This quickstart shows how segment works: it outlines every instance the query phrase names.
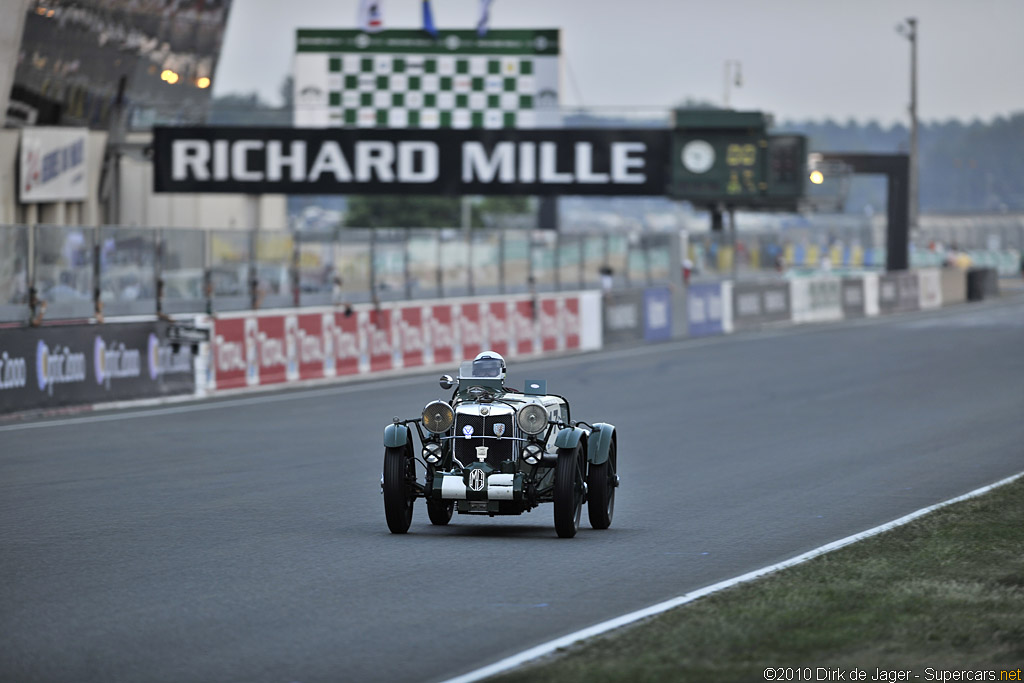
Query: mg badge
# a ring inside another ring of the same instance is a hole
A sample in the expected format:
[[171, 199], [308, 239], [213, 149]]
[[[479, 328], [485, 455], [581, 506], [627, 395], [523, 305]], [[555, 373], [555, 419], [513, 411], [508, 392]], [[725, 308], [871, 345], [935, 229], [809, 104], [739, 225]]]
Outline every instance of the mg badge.
[[505, 433], [505, 424], [501, 423], [497, 423], [493, 425], [493, 431], [495, 436], [500, 437]]
[[478, 492], [483, 490], [486, 482], [484, 470], [480, 469], [472, 469], [469, 474], [469, 483], [468, 485], [471, 491]]
[[463, 427], [463, 434], [466, 439], [470, 439], [474, 432], [473, 426], [468, 424]]

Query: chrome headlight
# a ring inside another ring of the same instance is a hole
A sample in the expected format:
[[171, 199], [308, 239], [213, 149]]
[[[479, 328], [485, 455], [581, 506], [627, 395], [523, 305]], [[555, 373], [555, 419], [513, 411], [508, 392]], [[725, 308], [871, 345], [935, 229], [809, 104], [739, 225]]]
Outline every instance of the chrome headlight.
[[521, 430], [527, 434], [534, 435], [541, 433], [548, 426], [548, 418], [546, 410], [542, 406], [535, 404], [531, 404], [524, 407], [518, 412], [517, 419], [518, 424]]
[[431, 464], [437, 464], [441, 458], [441, 445], [434, 442], [429, 442], [424, 445], [422, 453], [425, 460]]
[[426, 429], [430, 432], [438, 434], [446, 432], [450, 429], [454, 421], [454, 411], [448, 403], [438, 400], [430, 403], [425, 407], [422, 413], [422, 422]]

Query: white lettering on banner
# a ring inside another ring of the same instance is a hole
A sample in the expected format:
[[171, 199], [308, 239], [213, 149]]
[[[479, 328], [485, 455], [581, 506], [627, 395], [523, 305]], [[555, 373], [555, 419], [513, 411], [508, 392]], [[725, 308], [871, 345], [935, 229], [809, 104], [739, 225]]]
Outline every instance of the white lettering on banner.
[[242, 343], [226, 341], [223, 335], [217, 334], [214, 340], [216, 370], [219, 372], [242, 371], [246, 370], [245, 354]]
[[588, 183], [607, 184], [610, 176], [606, 173], [596, 173], [593, 171], [592, 152], [592, 144], [585, 142], [577, 142], [575, 148], [575, 152], [577, 175], [578, 182], [583, 183]]
[[109, 389], [112, 379], [135, 377], [141, 376], [140, 352], [135, 349], [129, 349], [121, 342], [112, 342], [109, 346], [101, 337], [97, 336], [94, 341], [94, 365], [96, 383]]
[[[509, 323], [507, 309], [503, 317], [499, 317], [494, 314], [490, 306], [485, 306], [487, 316], [486, 321], [488, 337], [491, 345], [499, 343], [507, 343], [509, 339], [511, 330]], [[503, 301], [499, 306], [505, 306]]]
[[611, 142], [611, 172], [596, 172], [593, 166], [593, 142], [576, 142], [574, 146], [574, 168], [567, 170], [557, 169], [558, 143], [551, 141], [539, 142], [539, 174], [537, 159], [537, 143], [527, 142], [514, 143], [507, 141], [495, 144], [489, 155], [481, 141], [467, 141], [462, 144], [462, 182], [467, 183], [533, 183], [537, 181], [547, 184], [641, 184], [646, 182], [646, 174], [641, 172], [645, 166], [643, 155], [647, 149], [646, 144], [637, 142]]
[[[438, 150], [436, 145], [426, 142], [403, 142], [398, 145], [398, 175], [401, 182], [416, 183], [432, 183], [438, 178], [439, 170]], [[421, 170], [416, 170], [418, 157]]]
[[302, 364], [321, 363], [325, 360], [324, 344], [324, 339], [320, 336], [308, 334], [305, 329], [300, 327], [297, 332], [298, 342], [299, 362]]
[[157, 375], [176, 374], [190, 373], [193, 370], [190, 363], [191, 351], [183, 346], [176, 353], [170, 346], [159, 346], [156, 350], [156, 360], [155, 367]]
[[376, 172], [377, 180], [381, 182], [394, 182], [393, 166], [395, 157], [395, 151], [392, 143], [381, 141], [369, 141], [356, 145], [356, 181], [361, 182], [369, 182], [372, 178], [372, 171]]
[[554, 184], [568, 184], [573, 182], [573, 173], [559, 173], [557, 170], [557, 143], [551, 142], [542, 142], [540, 145], [540, 182]]
[[424, 351], [426, 347], [424, 330], [421, 325], [413, 325], [403, 316], [399, 315], [398, 318], [400, 352], [403, 354], [415, 353]]
[[701, 324], [707, 321], [706, 303], [703, 298], [695, 297], [691, 297], [688, 302], [688, 317], [690, 322], [696, 324]]
[[720, 295], [717, 294], [713, 294], [708, 297], [708, 313], [713, 320], [720, 320], [723, 314], [722, 299]]
[[321, 322], [323, 353], [323, 372], [325, 377], [334, 377], [336, 373], [335, 338], [337, 333], [335, 323], [334, 314], [322, 314]]
[[668, 327], [669, 321], [668, 303], [663, 300], [652, 300], [648, 307], [649, 327], [653, 329], [663, 329]]
[[210, 147], [208, 142], [200, 140], [179, 139], [172, 142], [172, 178], [177, 181], [192, 179], [200, 181], [210, 180], [208, 167], [210, 158]]
[[452, 323], [445, 323], [435, 317], [429, 317], [430, 333], [432, 341], [432, 345], [434, 349], [451, 349], [454, 345], [454, 332]]
[[299, 378], [299, 356], [300, 334], [297, 317], [293, 315], [285, 316], [284, 323], [286, 370], [286, 379], [293, 380]]
[[5, 350], [0, 356], [0, 390], [25, 387], [27, 380], [27, 364], [25, 359], [20, 357], [10, 357]]
[[283, 167], [289, 167], [289, 179], [293, 182], [301, 182], [305, 180], [306, 158], [306, 143], [300, 140], [292, 141], [290, 148], [290, 154], [284, 156], [282, 148], [283, 146], [281, 140], [270, 140], [266, 146], [267, 180], [272, 181], [280, 181], [283, 176]]
[[609, 306], [606, 312], [608, 329], [613, 330], [632, 329], [638, 327], [638, 315], [637, 306], [633, 304], [625, 303]]
[[[518, 306], [512, 308], [512, 328], [518, 341], [529, 341], [532, 345], [535, 334], [534, 321], [530, 315], [523, 314]], [[540, 306], [539, 302], [534, 302], [533, 306], [538, 307]]]
[[519, 170], [520, 182], [525, 183], [532, 183], [536, 182], [536, 148], [535, 143], [529, 142], [520, 143], [519, 151], [520, 159]]
[[86, 378], [87, 361], [84, 353], [72, 353], [68, 347], [55, 346], [52, 352], [44, 341], [40, 340], [37, 345], [37, 374], [38, 386], [41, 391], [46, 391], [52, 396], [54, 386], [58, 384], [84, 382]]
[[571, 336], [576, 336], [580, 335], [582, 330], [580, 318], [578, 313], [572, 311], [563, 301], [564, 308], [560, 309], [561, 317], [561, 334], [566, 339]]
[[882, 282], [880, 289], [880, 299], [884, 301], [895, 301], [897, 297], [896, 287], [895, 283], [891, 282]]
[[501, 183], [515, 183], [515, 145], [511, 142], [501, 142], [496, 144], [489, 160], [486, 154], [483, 144], [479, 142], [467, 142], [463, 146], [462, 180], [467, 184], [478, 178], [479, 182], [492, 183], [497, 175]]
[[[307, 141], [255, 140], [215, 141], [180, 139], [171, 143], [171, 176], [173, 180], [260, 182], [264, 181], [317, 182], [325, 175], [332, 175], [337, 182], [353, 182], [352, 168], [339, 143], [333, 140], [323, 141], [316, 150], [307, 175], [306, 167], [310, 155]], [[439, 178], [440, 158], [436, 143], [425, 141], [359, 141], [354, 144], [355, 182], [433, 183]], [[265, 151], [265, 158], [262, 168], [250, 164], [250, 152]]]
[[743, 293], [737, 296], [737, 315], [741, 316], [760, 315], [761, 311], [760, 300], [760, 295], [756, 292]]
[[360, 349], [357, 333], [349, 332], [339, 327], [333, 327], [334, 337], [335, 358], [338, 360], [351, 360], [360, 358]]
[[642, 155], [646, 150], [646, 144], [636, 142], [632, 143], [612, 143], [612, 179], [615, 184], [643, 184], [646, 180], [646, 175], [642, 173], [631, 173], [630, 169], [643, 169], [645, 164], [644, 159], [632, 155], [637, 154]]
[[369, 316], [367, 316], [360, 320], [360, 330], [362, 338], [365, 340], [365, 347], [368, 353], [372, 357], [377, 357], [392, 354], [391, 344], [389, 343], [387, 331], [379, 327], [371, 320]]
[[537, 313], [537, 326], [544, 337], [557, 337], [559, 332], [558, 327], [559, 318], [557, 307], [554, 315], [548, 313], [544, 305], [539, 303]]
[[260, 332], [257, 337], [257, 341], [259, 349], [258, 355], [261, 368], [269, 368], [275, 366], [282, 366], [287, 368], [288, 362], [285, 345], [281, 339], [270, 337], [264, 332]]
[[214, 180], [223, 181], [230, 179], [229, 148], [229, 142], [225, 140], [218, 140], [214, 142], [213, 169]]
[[253, 317], [247, 317], [244, 321], [245, 355], [246, 369], [246, 384], [251, 386], [260, 384], [259, 341], [258, 321]]
[[[313, 183], [317, 182], [427, 184], [436, 183], [443, 173], [440, 144], [429, 140], [358, 140], [345, 147], [340, 140], [274, 139], [205, 140], [184, 138], [171, 140], [170, 177], [174, 182]], [[499, 141], [488, 147], [482, 140], [462, 141], [451, 163], [458, 164], [448, 173], [460, 173], [462, 183], [492, 184], [621, 185], [637, 185], [647, 182], [646, 157], [648, 146], [645, 142], [541, 141]], [[605, 159], [606, 168], [597, 169], [595, 159]], [[572, 144], [571, 155], [559, 147]]]
[[462, 346], [465, 347], [470, 346], [474, 347], [479, 346], [484, 346], [485, 342], [485, 337], [482, 324], [483, 314], [476, 320], [464, 315], [460, 317], [461, 336]]
[[352, 173], [339, 145], [336, 141], [326, 141], [321, 147], [317, 154], [309, 173], [308, 180], [312, 182], [318, 181], [324, 173], [331, 173], [337, 182], [347, 183], [352, 181]]
[[234, 180], [246, 182], [257, 182], [262, 181], [264, 177], [264, 172], [249, 170], [248, 163], [248, 152], [262, 149], [263, 143], [258, 140], [240, 140], [233, 143], [232, 148], [231, 162], [232, 166], [232, 176]]
[[764, 291], [764, 301], [766, 313], [773, 313], [784, 312], [786, 309], [786, 297], [784, 292], [778, 291]]

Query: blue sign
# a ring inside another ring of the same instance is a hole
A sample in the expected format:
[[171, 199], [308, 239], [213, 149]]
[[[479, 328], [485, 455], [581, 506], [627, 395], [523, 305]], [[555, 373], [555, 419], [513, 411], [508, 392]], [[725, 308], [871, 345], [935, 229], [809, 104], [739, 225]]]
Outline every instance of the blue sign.
[[671, 294], [668, 288], [647, 288], [644, 294], [644, 338], [646, 342], [667, 341], [671, 339], [672, 325], [672, 317]]
[[687, 304], [688, 334], [693, 337], [719, 335], [724, 333], [723, 324], [723, 305], [721, 287], [721, 283], [696, 283], [690, 285], [687, 292]]

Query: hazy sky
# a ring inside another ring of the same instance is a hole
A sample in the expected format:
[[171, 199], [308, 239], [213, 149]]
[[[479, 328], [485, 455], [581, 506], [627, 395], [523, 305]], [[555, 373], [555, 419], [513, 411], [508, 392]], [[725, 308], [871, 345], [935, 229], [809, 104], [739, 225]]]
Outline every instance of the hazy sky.
[[[493, 0], [491, 28], [561, 28], [563, 53], [562, 104], [568, 106], [665, 109], [687, 98], [722, 103], [725, 60], [738, 60], [742, 66], [743, 85], [730, 91], [731, 107], [769, 111], [779, 120], [797, 119], [876, 120], [886, 125], [906, 119], [909, 100], [910, 46], [894, 29], [905, 17], [917, 16], [919, 29], [918, 109], [921, 120], [982, 119], [1024, 111], [1024, 0]], [[215, 94], [257, 91], [267, 102], [279, 103], [279, 86], [291, 67], [295, 28], [355, 28], [358, 0], [234, 0], [214, 87]], [[476, 22], [479, 0], [432, 0], [434, 19], [439, 29], [471, 28]], [[386, 28], [421, 28], [421, 0], [384, 0], [384, 19]]]

